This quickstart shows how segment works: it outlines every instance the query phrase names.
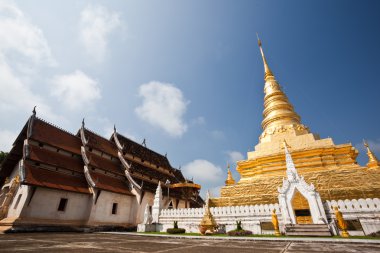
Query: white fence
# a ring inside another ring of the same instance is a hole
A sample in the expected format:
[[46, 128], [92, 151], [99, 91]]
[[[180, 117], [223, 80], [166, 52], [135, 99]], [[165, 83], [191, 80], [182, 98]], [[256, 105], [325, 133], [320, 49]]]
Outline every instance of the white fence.
[[[278, 204], [266, 204], [262, 205], [240, 206], [212, 207], [210, 209], [217, 223], [223, 227], [228, 231], [236, 228], [236, 221], [242, 221], [242, 225], [244, 229], [250, 230], [257, 234], [266, 233], [272, 233], [272, 231], [265, 232], [261, 230], [260, 222], [270, 222], [272, 211], [275, 209], [280, 221], [281, 219], [281, 212]], [[173, 227], [173, 222], [178, 220], [178, 225], [183, 228], [186, 228], [187, 232], [198, 232], [198, 226], [204, 214], [204, 208], [188, 208], [186, 209], [165, 209], [161, 210], [160, 219], [162, 226], [159, 231], [164, 231], [168, 228]]]
[[334, 212], [333, 208], [337, 205], [339, 209], [343, 214], [360, 213], [365, 214], [372, 213], [376, 213], [380, 212], [380, 200], [377, 198], [372, 199], [368, 198], [366, 199], [361, 199], [355, 200], [357, 199], [347, 200], [349, 199], [334, 201], [336, 200], [326, 201], [324, 205], [326, 213], [327, 214], [333, 214]]
[[[273, 233], [273, 231], [266, 231], [261, 229], [261, 222], [271, 222], [271, 213], [275, 208], [280, 224], [282, 223], [281, 211], [278, 204], [261, 204], [263, 205], [239, 206], [213, 207], [209, 208], [217, 223], [227, 231], [231, 230], [236, 228], [236, 221], [242, 221], [243, 228], [252, 231], [256, 234]], [[334, 206], [338, 206], [339, 210], [343, 213], [344, 218], [348, 220], [359, 220], [363, 228], [364, 235], [380, 230], [380, 199], [376, 198], [370, 199], [366, 199], [338, 200], [324, 201], [324, 208], [327, 216], [330, 221], [335, 218]], [[166, 231], [167, 228], [173, 227], [173, 222], [177, 220], [179, 226], [186, 229], [187, 232], [198, 232], [198, 226], [204, 214], [204, 208], [189, 208], [185, 209], [162, 209], [160, 215], [160, 231]]]

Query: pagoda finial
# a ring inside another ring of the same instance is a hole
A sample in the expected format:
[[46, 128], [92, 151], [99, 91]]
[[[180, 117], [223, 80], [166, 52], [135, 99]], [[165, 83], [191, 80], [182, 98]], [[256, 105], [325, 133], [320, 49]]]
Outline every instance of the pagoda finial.
[[372, 151], [369, 146], [367, 142], [363, 139], [363, 143], [367, 150], [368, 160], [369, 158], [367, 165], [368, 168], [379, 168], [380, 166], [380, 162], [376, 156]]
[[235, 181], [230, 170], [230, 165], [231, 164], [227, 163], [227, 178], [225, 182], [226, 187], [227, 186], [236, 184], [235, 183]]
[[82, 121], [82, 128], [86, 127], [85, 126], [85, 118], [83, 118]]
[[36, 107], [35, 105], [32, 112], [34, 117], [35, 115], [36, 117]]
[[116, 125], [114, 123], [114, 131], [116, 134]]
[[269, 67], [262, 48], [262, 44], [260, 39], [258, 36], [258, 43], [264, 65], [265, 74], [264, 77], [265, 82], [264, 89], [265, 96], [264, 97], [264, 109], [263, 114], [264, 118], [262, 122], [263, 133], [260, 137], [260, 142], [268, 142], [272, 139], [271, 136], [273, 135], [282, 134], [289, 131], [297, 132], [297, 135], [302, 134], [308, 133], [308, 128], [301, 124], [300, 116], [296, 112], [278, 83]]
[[274, 76], [271, 70], [270, 69], [265, 57], [262, 47], [262, 43], [257, 33], [256, 33], [258, 41], [258, 43], [262, 57], [264, 66], [265, 73], [264, 78], [266, 80], [270, 77], [274, 77]]

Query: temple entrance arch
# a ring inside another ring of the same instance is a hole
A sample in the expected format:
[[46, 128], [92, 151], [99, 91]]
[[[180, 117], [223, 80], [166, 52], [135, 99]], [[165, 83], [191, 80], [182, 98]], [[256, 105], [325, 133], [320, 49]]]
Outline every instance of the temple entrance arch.
[[279, 190], [279, 203], [282, 211], [283, 219], [286, 224], [323, 224], [327, 222], [326, 215], [322, 203], [321, 199], [318, 193], [312, 184], [308, 184], [304, 181], [303, 177], [298, 177], [294, 180], [284, 179], [283, 186]]
[[311, 215], [310, 208], [308, 201], [298, 190], [295, 190], [292, 201], [291, 201], [294, 212], [295, 218], [297, 224], [310, 224], [312, 223], [312, 219]]
[[309, 184], [303, 179], [305, 178], [299, 176], [286, 145], [284, 145], [286, 160], [286, 165], [287, 169], [286, 172], [287, 178], [283, 178], [283, 186], [278, 188], [279, 195], [278, 197], [282, 215], [283, 221], [286, 224], [308, 223], [319, 224], [326, 224], [327, 222], [326, 214], [319, 194], [316, 190], [313, 184]]

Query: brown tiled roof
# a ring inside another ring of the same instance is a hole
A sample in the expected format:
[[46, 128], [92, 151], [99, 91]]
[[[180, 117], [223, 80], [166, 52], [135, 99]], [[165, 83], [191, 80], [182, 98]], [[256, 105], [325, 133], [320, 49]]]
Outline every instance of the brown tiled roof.
[[130, 191], [127, 185], [127, 180], [124, 178], [116, 178], [112, 176], [108, 176], [101, 173], [98, 173], [90, 169], [89, 172], [90, 175], [95, 184], [95, 187], [101, 189], [117, 193], [125, 194], [129, 195], [133, 195]]
[[157, 165], [166, 169], [171, 169], [171, 165], [166, 157], [152, 150], [137, 143], [118, 133], [117, 132], [117, 137], [120, 142], [120, 144], [124, 146], [124, 152], [140, 158], [153, 164]]
[[119, 160], [117, 159], [114, 161], [109, 160], [108, 158], [104, 158], [90, 152], [86, 150], [86, 155], [89, 160], [90, 164], [91, 165], [95, 167], [103, 170], [112, 172], [120, 175], [124, 175], [124, 170]]
[[[164, 183], [168, 180], [172, 183], [176, 183], [185, 181], [181, 171], [172, 168], [167, 158], [117, 133], [119, 141], [124, 147], [124, 152], [167, 170], [175, 175], [170, 175], [154, 168], [131, 160], [126, 157], [124, 158], [132, 165], [131, 172], [140, 173], [148, 177], [159, 180]], [[51, 171], [26, 163], [25, 167], [26, 173], [26, 178], [24, 183], [34, 185], [64, 190], [88, 193], [88, 184], [84, 176], [83, 177], [65, 174], [58, 171]], [[91, 165], [96, 168], [119, 175], [124, 177], [116, 178], [111, 175], [103, 174], [90, 169], [89, 172], [97, 187], [101, 189], [124, 194], [131, 194], [128, 188], [128, 181], [124, 174], [124, 169], [118, 159], [113, 161], [90, 152], [86, 150], [86, 155]], [[40, 142], [71, 153], [81, 155], [81, 146], [83, 145], [79, 133], [76, 136], [40, 119], [34, 118], [30, 139]], [[41, 163], [78, 172], [83, 173], [83, 161], [79, 160], [75, 157], [67, 156], [61, 153], [30, 145], [29, 148], [29, 160], [35, 161]], [[28, 122], [24, 127], [16, 141], [10, 153], [4, 162], [0, 171], [0, 184], [13, 171], [14, 167], [21, 158], [22, 160], [23, 143], [27, 136]], [[87, 146], [117, 158], [118, 149], [115, 143], [100, 136], [84, 128], [85, 139], [88, 140]], [[144, 184], [143, 189], [155, 193], [158, 184], [143, 180]], [[170, 189], [170, 195], [179, 198], [181, 197], [181, 189]], [[142, 180], [132, 174], [132, 176], [141, 186]]]
[[38, 162], [53, 166], [75, 171], [83, 173], [83, 168], [84, 164], [82, 160], [78, 159], [77, 157], [73, 157], [62, 154], [42, 148], [31, 145], [29, 145], [29, 159]]
[[81, 139], [76, 136], [69, 133], [52, 125], [37, 118], [34, 119], [32, 134], [30, 138], [37, 141], [48, 144], [55, 147], [80, 155]]
[[108, 154], [112, 156], [117, 157], [117, 149], [116, 144], [98, 135], [87, 129], [85, 129], [84, 132], [85, 132], [85, 136], [88, 141], [87, 147], [88, 146], [95, 149]]
[[176, 179], [180, 182], [184, 182], [185, 180], [185, 179], [182, 173], [179, 169], [173, 169], [173, 172]]
[[132, 161], [128, 161], [131, 165], [131, 171], [134, 172], [140, 173], [144, 175], [158, 180], [164, 183], [168, 180], [172, 183], [177, 183], [178, 181], [175, 177], [167, 175], [168, 174], [163, 173], [151, 168], [147, 167], [144, 166], [136, 162]]
[[74, 176], [57, 172], [39, 168], [29, 164], [26, 162], [24, 166], [25, 170], [25, 180], [22, 182], [25, 184], [44, 187], [75, 192], [84, 193], [90, 193], [86, 180], [84, 176]]

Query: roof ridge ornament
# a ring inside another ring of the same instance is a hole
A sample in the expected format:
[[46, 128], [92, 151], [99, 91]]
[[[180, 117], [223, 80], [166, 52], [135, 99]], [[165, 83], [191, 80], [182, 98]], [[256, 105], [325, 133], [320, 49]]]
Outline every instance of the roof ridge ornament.
[[33, 116], [36, 116], [36, 107], [35, 105], [32, 112]]

